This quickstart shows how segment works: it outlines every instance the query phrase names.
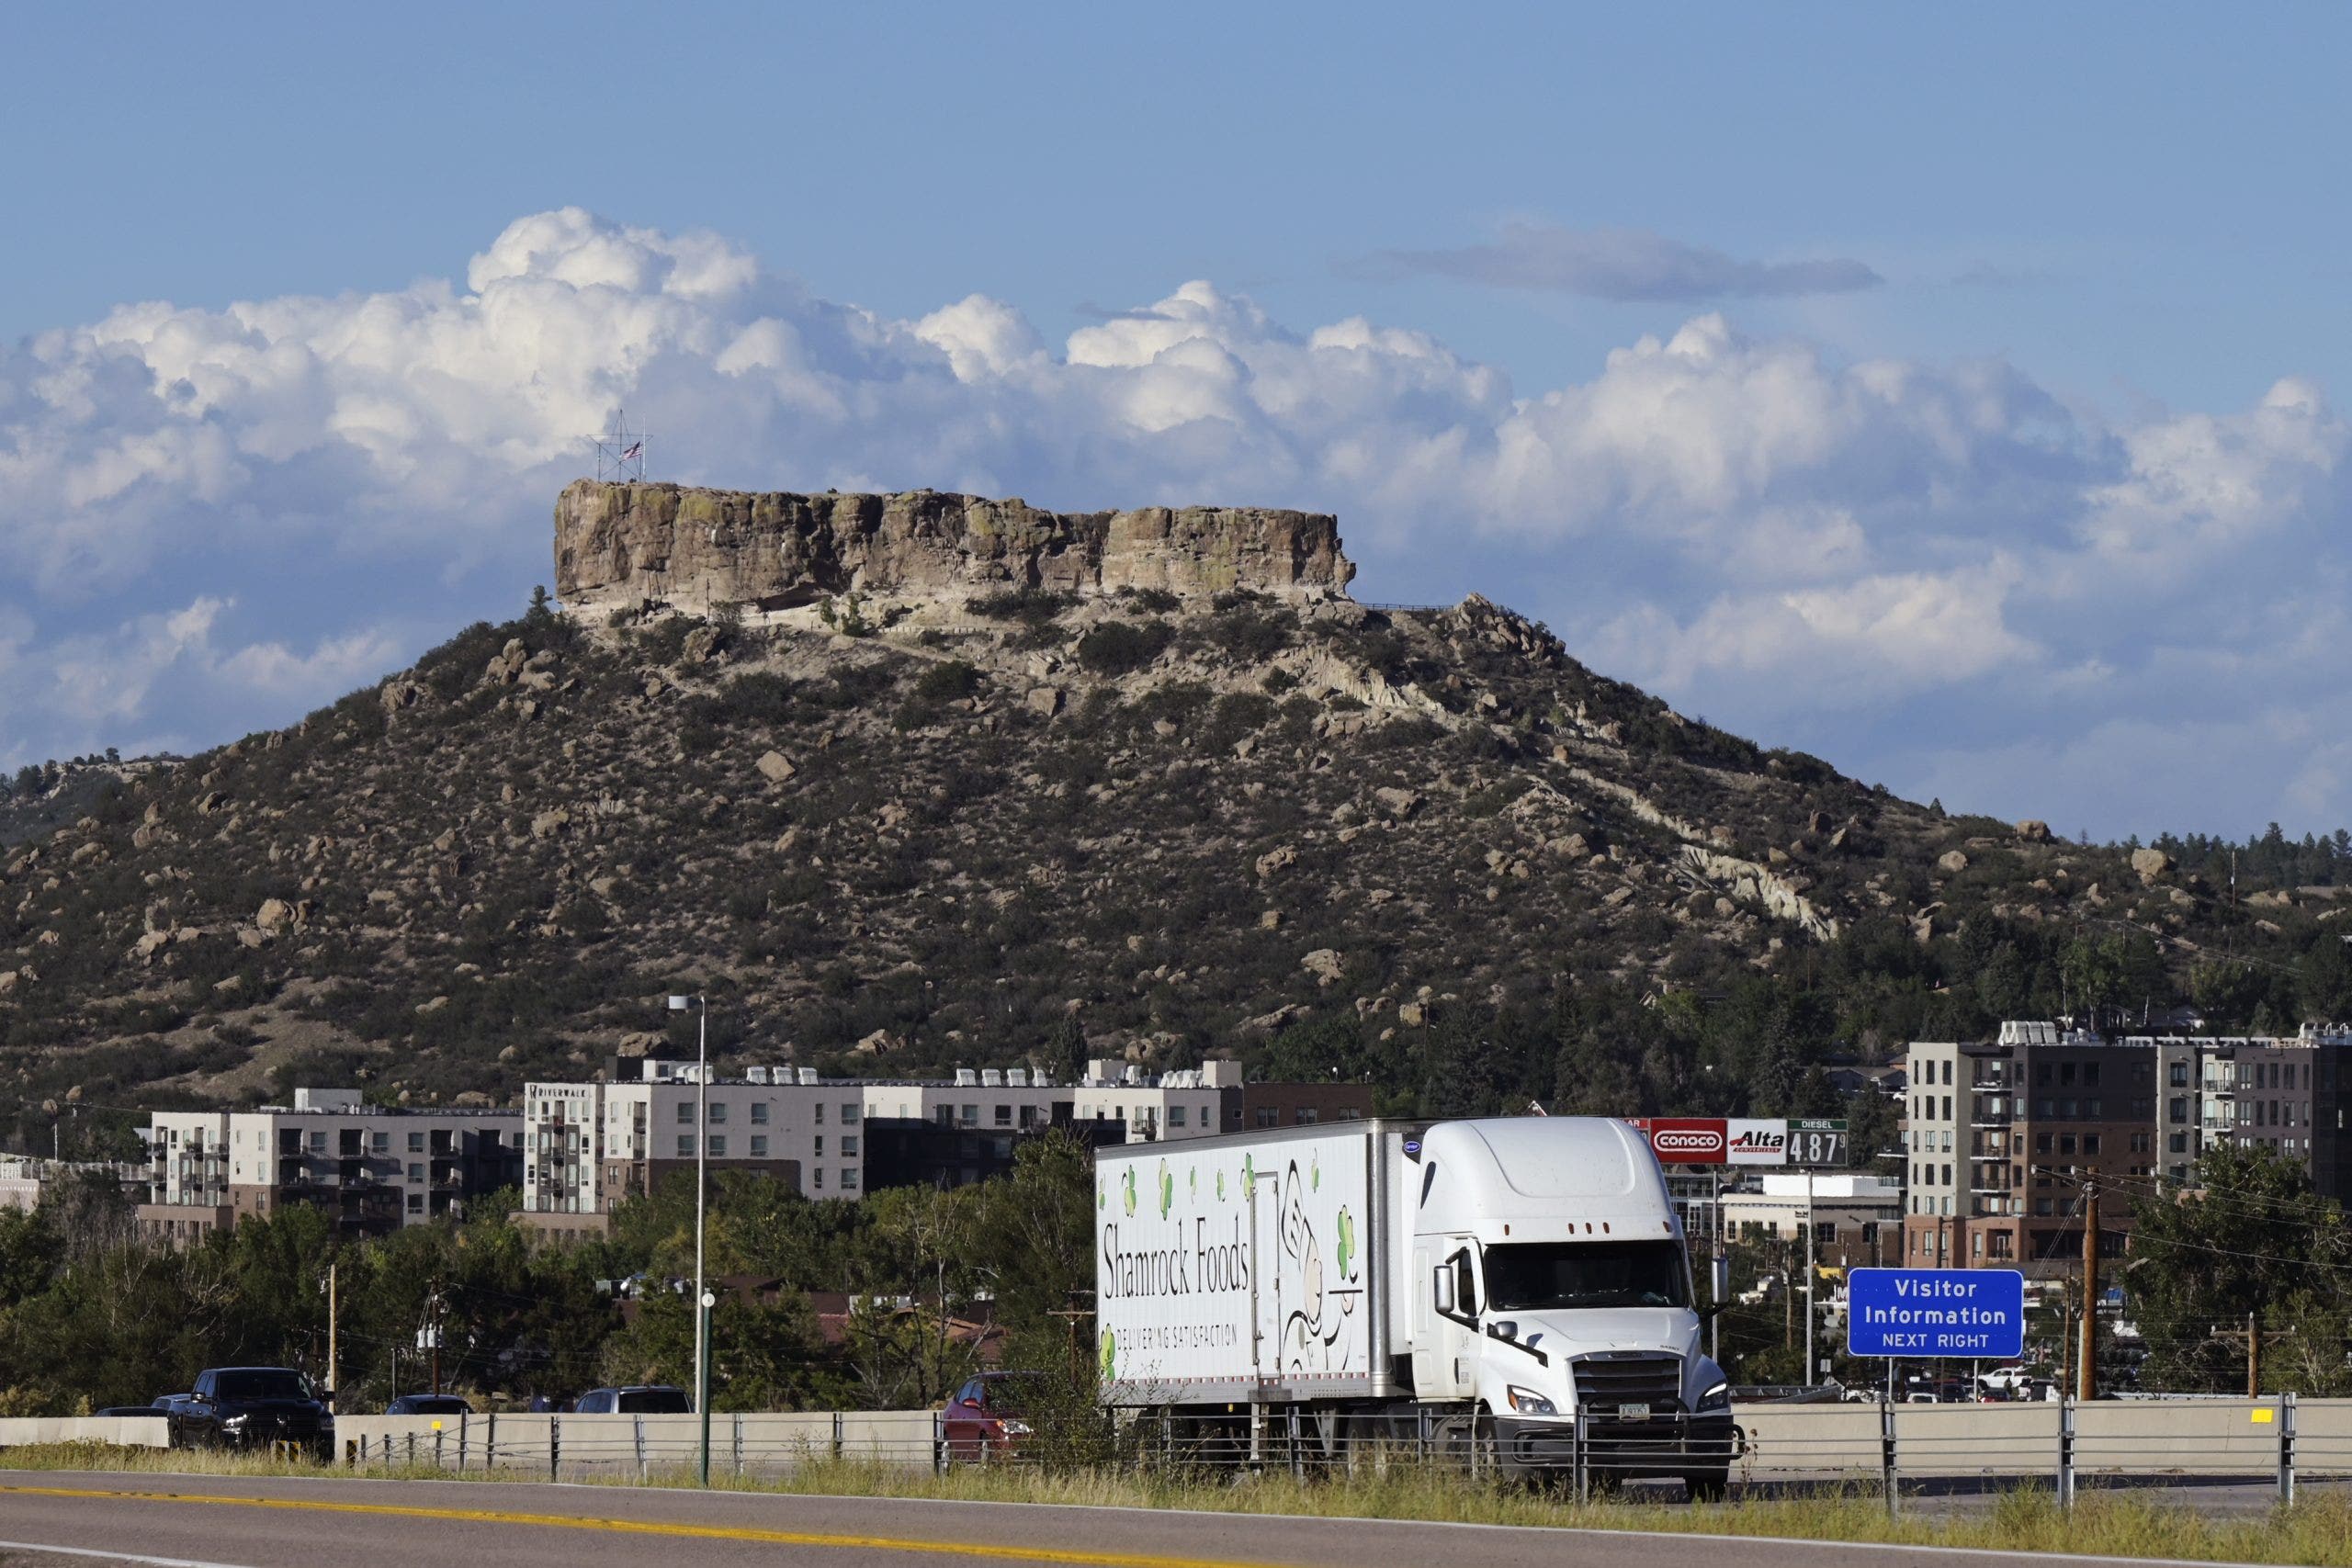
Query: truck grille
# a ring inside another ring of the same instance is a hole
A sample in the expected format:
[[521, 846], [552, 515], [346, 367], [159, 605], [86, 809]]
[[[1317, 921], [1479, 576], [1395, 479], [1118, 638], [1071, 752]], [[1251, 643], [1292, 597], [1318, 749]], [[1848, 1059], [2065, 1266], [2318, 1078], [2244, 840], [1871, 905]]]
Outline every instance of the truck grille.
[[1621, 1404], [1647, 1404], [1653, 1412], [1661, 1415], [1680, 1409], [1681, 1363], [1672, 1356], [1647, 1354], [1604, 1354], [1576, 1359], [1571, 1364], [1577, 1403], [1583, 1410], [1599, 1415], [1613, 1415]]

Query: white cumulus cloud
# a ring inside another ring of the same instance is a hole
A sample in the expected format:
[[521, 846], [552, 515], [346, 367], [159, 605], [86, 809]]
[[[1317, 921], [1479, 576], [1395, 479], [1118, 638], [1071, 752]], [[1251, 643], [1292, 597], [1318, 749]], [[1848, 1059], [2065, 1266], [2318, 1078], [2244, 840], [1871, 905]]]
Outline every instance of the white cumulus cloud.
[[[519, 218], [450, 279], [367, 294], [255, 299], [212, 310], [145, 301], [0, 349], [0, 762], [164, 737], [192, 746], [288, 717], [400, 662], [470, 618], [511, 613], [547, 570], [551, 496], [588, 465], [586, 440], [626, 406], [662, 478], [750, 488], [959, 488], [1085, 509], [1151, 502], [1284, 504], [1340, 513], [1372, 599], [1479, 588], [1553, 622], [1580, 650], [1724, 724], [1811, 748], [1897, 786], [1960, 776], [1924, 739], [2052, 755], [2099, 723], [2152, 727], [2264, 704], [2275, 736], [2335, 698], [2326, 660], [2277, 652], [2352, 576], [2344, 520], [2347, 423], [2292, 367], [2255, 407], [2118, 416], [2058, 397], [2009, 361], [1843, 360], [1802, 337], [1755, 337], [1712, 312], [1616, 350], [1584, 380], [1531, 389], [1410, 326], [1356, 318], [1293, 325], [1205, 279], [1047, 341], [1015, 303], [974, 293], [908, 320], [820, 297], [720, 235], [650, 231], [570, 209]], [[2110, 824], [2232, 827], [2263, 812], [2352, 820], [2340, 752], [2222, 790], [2201, 822]], [[1735, 262], [1705, 293], [1756, 293], [1780, 275]], [[1664, 253], [1620, 245], [1611, 265]]]

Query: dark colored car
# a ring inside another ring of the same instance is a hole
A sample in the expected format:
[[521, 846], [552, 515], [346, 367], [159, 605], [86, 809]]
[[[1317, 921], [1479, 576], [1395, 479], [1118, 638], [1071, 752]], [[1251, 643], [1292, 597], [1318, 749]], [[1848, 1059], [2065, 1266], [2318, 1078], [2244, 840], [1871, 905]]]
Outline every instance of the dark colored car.
[[294, 1445], [322, 1463], [334, 1456], [333, 1417], [308, 1378], [291, 1368], [211, 1368], [200, 1373], [191, 1393], [176, 1399], [167, 1412], [172, 1445], [266, 1449], [280, 1443]]
[[385, 1414], [391, 1416], [469, 1416], [472, 1413], [470, 1404], [462, 1397], [450, 1394], [412, 1393], [396, 1396], [388, 1405]]
[[1015, 1457], [1023, 1441], [1031, 1436], [1032, 1427], [1024, 1418], [1027, 1404], [1024, 1394], [1039, 1382], [1039, 1373], [1020, 1371], [990, 1371], [973, 1377], [958, 1388], [942, 1411], [942, 1435], [950, 1462], [979, 1463]]
[[595, 1389], [581, 1395], [572, 1409], [580, 1414], [691, 1414], [693, 1403], [683, 1390], [668, 1385], [633, 1385], [626, 1387]]

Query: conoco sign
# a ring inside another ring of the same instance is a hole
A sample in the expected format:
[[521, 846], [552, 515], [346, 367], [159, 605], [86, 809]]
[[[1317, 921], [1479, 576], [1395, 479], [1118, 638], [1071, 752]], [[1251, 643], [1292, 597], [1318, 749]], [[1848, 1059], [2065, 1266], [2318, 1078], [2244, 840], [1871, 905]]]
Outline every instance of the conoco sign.
[[1729, 1146], [1726, 1123], [1723, 1119], [1691, 1118], [1654, 1118], [1637, 1120], [1633, 1123], [1646, 1133], [1655, 1155], [1661, 1164], [1720, 1165], [1727, 1162]]

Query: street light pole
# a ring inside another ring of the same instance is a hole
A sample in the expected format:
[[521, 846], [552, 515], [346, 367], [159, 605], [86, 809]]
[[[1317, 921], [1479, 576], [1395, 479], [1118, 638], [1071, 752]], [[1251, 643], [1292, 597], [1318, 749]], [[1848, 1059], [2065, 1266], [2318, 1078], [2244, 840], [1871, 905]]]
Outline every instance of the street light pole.
[[707, 1111], [707, 998], [673, 995], [668, 998], [671, 1010], [684, 1010], [691, 1001], [698, 1010], [697, 1091], [695, 1132], [696, 1188], [694, 1306], [695, 1317], [695, 1407], [699, 1420], [699, 1480], [704, 1487], [709, 1484], [709, 1297], [706, 1286]]

